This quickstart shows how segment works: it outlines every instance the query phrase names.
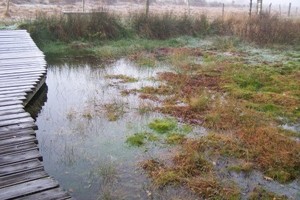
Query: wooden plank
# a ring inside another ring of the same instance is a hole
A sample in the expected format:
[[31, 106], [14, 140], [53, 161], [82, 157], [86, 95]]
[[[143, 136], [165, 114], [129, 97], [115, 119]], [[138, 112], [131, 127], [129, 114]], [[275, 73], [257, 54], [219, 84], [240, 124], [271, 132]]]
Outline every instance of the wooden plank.
[[[0, 78], [0, 81], [3, 82], [8, 82], [17, 81], [22, 82], [22, 81], [26, 82], [25, 81], [35, 80], [38, 79], [39, 81], [42, 76], [39, 76], [35, 74], [27, 74], [29, 75], [19, 76], [3, 77]], [[44, 74], [43, 76], [45, 76]]]
[[10, 88], [13, 89], [18, 88], [16, 89], [32, 87], [34, 88], [37, 84], [37, 82], [25, 82], [22, 84], [23, 83], [7, 84], [8, 83], [4, 84], [3, 83], [1, 84], [0, 82], [0, 89], [3, 90]]
[[[10, 132], [12, 131], [1, 132], [0, 135], [0, 140], [7, 139], [20, 136], [27, 135], [31, 135], [35, 136], [36, 134], [34, 130], [32, 129], [21, 129], [16, 131]], [[1, 150], [1, 146], [0, 148]]]
[[34, 72], [36, 71], [33, 71], [29, 72], [22, 72], [18, 73], [6, 74], [0, 74], [0, 79], [2, 78], [4, 79], [10, 77], [18, 78], [19, 77], [30, 76], [32, 77], [33, 75], [37, 77], [45, 75], [46, 71], [40, 71]]
[[42, 178], [44, 179], [40, 179], [23, 183], [16, 185], [11, 186], [3, 188], [0, 189], [0, 199], [5, 200], [19, 197], [23, 197], [24, 195], [28, 195], [36, 193], [42, 191], [50, 189], [57, 188], [58, 187], [58, 183], [52, 179], [50, 178]]
[[[32, 55], [26, 53], [25, 55], [25, 53], [23, 54], [24, 53], [19, 54], [15, 53], [17, 54], [13, 54], [7, 55], [9, 54], [5, 54], [1, 56], [0, 55], [0, 60], [6, 60], [10, 59], [13, 60], [17, 59], [30, 58], [44, 58], [44, 55], [39, 53], [35, 53], [31, 54]], [[1, 46], [1, 42], [0, 44]]]
[[19, 84], [26, 82], [27, 84], [27, 82], [34, 83], [39, 82], [40, 78], [35, 76], [31, 76], [33, 77], [26, 77], [15, 79], [17, 78], [11, 79], [0, 79], [0, 83], [1, 85], [10, 83]]
[[11, 97], [2, 98], [1, 97], [0, 102], [11, 100], [15, 101], [16, 100], [22, 100], [22, 101], [26, 100], [26, 96], [25, 98], [26, 95], [19, 95], [17, 94]]
[[14, 69], [3, 71], [5, 70], [1, 70], [0, 73], [0, 75], [4, 76], [3, 75], [11, 74], [15, 75], [18, 74], [22, 74], [26, 73], [27, 74], [33, 72], [37, 73], [38, 72], [42, 73], [47, 71], [45, 70], [47, 69], [34, 69], [28, 68], [30, 69], [15, 70]]
[[0, 86], [0, 92], [16, 90], [25, 90], [32, 89], [36, 86], [32, 85], [27, 85], [25, 86], [8, 87], [3, 87], [1, 88]]
[[[26, 93], [25, 97], [27, 94], [28, 93], [32, 91], [32, 89], [14, 89], [16, 90], [4, 91], [0, 91], [0, 95], [8, 95], [17, 96], [21, 96], [19, 95], [25, 92]], [[0, 102], [0, 107], [2, 103], [3, 102]], [[17, 101], [16, 99], [14, 102]]]
[[22, 101], [18, 100], [14, 101], [12, 101], [0, 102], [0, 107], [13, 105], [17, 105], [22, 104]]
[[48, 190], [38, 193], [23, 197], [19, 198], [16, 198], [16, 200], [55, 200], [53, 199], [60, 200], [65, 200], [70, 198], [70, 196], [64, 191], [60, 188], [56, 188], [54, 189]]
[[24, 108], [24, 106], [20, 104], [16, 103], [18, 104], [14, 104], [5, 106], [0, 106], [0, 110], [1, 112], [4, 111], [15, 109]]
[[1, 147], [0, 150], [0, 155], [6, 155], [16, 153], [24, 152], [33, 150], [37, 150], [39, 149], [36, 143], [32, 142], [28, 142], [30, 143], [23, 143], [16, 145]]
[[3, 127], [4, 126], [17, 124], [24, 123], [32, 122], [33, 124], [34, 120], [30, 117], [26, 117], [26, 118], [13, 119], [9, 120], [0, 121], [0, 127]]
[[39, 179], [43, 178], [48, 177], [47, 173], [43, 170], [39, 168], [31, 171], [23, 172], [16, 173], [11, 175], [5, 176], [0, 177], [0, 188], [2, 188], [6, 187], [23, 183]]
[[30, 160], [24, 161], [2, 166], [0, 166], [0, 177], [9, 175], [22, 172], [27, 172], [34, 169], [39, 169], [43, 168], [42, 163], [37, 159], [32, 159]]
[[24, 123], [15, 124], [11, 125], [8, 125], [4, 127], [0, 127], [0, 132], [6, 131], [5, 132], [9, 131], [13, 131], [21, 129], [30, 128], [34, 129], [35, 130], [37, 129], [36, 125], [32, 122], [31, 123], [26, 122]]
[[2, 140], [0, 140], [0, 146], [4, 147], [6, 145], [11, 145], [9, 146], [19, 144], [31, 143], [34, 142], [35, 144], [36, 138], [36, 137], [32, 135], [27, 135], [23, 136], [19, 136], [13, 137], [8, 139], [6, 138]]
[[30, 117], [30, 114], [25, 112], [20, 112], [22, 113], [16, 113], [3, 115], [1, 116], [0, 114], [0, 121], [3, 121], [11, 119], [17, 119], [21, 118]]
[[19, 162], [28, 160], [35, 159], [35, 158], [40, 159], [42, 158], [38, 151], [36, 150], [30, 150], [32, 151], [23, 152], [19, 153], [0, 156], [0, 166], [6, 165]]
[[24, 113], [26, 111], [24, 109], [20, 108], [15, 108], [17, 109], [12, 109], [8, 110], [0, 111], [0, 117], [4, 115], [8, 115], [20, 113]]

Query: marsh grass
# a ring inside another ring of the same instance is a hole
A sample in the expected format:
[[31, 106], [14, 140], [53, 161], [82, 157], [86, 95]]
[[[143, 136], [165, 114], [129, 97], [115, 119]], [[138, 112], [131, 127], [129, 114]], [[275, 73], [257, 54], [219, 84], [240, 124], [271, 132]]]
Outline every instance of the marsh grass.
[[269, 200], [275, 200], [273, 199], [280, 200], [287, 200], [288, 198], [289, 197], [277, 195], [274, 193], [268, 191], [260, 187], [255, 187], [251, 193], [250, 194], [248, 198], [250, 200], [262, 199]]
[[171, 131], [177, 128], [177, 123], [174, 119], [168, 118], [165, 118], [161, 119], [155, 119], [151, 122], [148, 124], [149, 128], [160, 134], [163, 134]]
[[126, 104], [122, 102], [114, 101], [116, 102], [105, 104], [103, 106], [103, 110], [104, 108], [105, 114], [106, 116], [109, 121], [116, 121], [122, 117], [126, 112], [126, 110], [127, 104]]
[[106, 75], [105, 78], [112, 79], [116, 79], [121, 81], [119, 82], [126, 83], [131, 83], [136, 82], [139, 80], [137, 79], [136, 78], [121, 74], [117, 74], [119, 75]]
[[159, 139], [155, 134], [148, 132], [139, 132], [127, 137], [126, 142], [128, 144], [131, 146], [135, 147], [139, 147], [144, 145], [147, 141], [150, 142], [154, 142], [159, 140]]

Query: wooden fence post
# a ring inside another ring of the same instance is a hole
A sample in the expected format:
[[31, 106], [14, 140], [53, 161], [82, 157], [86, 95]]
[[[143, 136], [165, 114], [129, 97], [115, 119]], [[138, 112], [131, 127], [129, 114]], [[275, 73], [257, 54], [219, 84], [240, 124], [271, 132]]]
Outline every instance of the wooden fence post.
[[281, 17], [281, 5], [279, 5], [279, 14]]
[[289, 3], [288, 16], [289, 17], [290, 17], [291, 11], [291, 3]]
[[225, 4], [223, 2], [222, 9], [222, 18], [224, 21], [225, 11]]
[[85, 0], [82, 0], [82, 12], [86, 11], [85, 10]]
[[146, 0], [146, 15], [148, 18], [149, 12], [150, 0]]
[[249, 16], [251, 19], [252, 11], [253, 0], [250, 0], [250, 5], [249, 12]]

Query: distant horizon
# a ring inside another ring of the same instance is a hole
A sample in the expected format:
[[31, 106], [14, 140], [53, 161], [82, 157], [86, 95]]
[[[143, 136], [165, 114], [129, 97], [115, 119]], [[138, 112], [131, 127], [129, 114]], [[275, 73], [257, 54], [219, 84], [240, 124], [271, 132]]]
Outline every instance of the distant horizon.
[[[300, 7], [300, 0], [287, 0], [289, 1], [283, 0], [263, 0], [263, 4], [266, 5], [270, 5], [268, 4], [272, 3], [272, 5], [276, 5], [287, 6], [290, 4], [288, 3], [292, 3], [292, 7], [296, 7], [296, 6]], [[246, 5], [250, 3], [250, 0], [234, 0], [235, 2], [235, 4], [239, 4]], [[215, 2], [228, 3], [232, 3], [232, 0], [205, 0], [208, 2]], [[256, 3], [256, 0], [253, 0], [253, 3]]]

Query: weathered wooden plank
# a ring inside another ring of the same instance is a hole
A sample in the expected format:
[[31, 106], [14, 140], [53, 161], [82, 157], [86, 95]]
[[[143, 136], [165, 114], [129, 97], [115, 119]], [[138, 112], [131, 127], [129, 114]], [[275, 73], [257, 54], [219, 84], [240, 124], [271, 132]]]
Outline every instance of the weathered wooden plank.
[[2, 79], [3, 78], [11, 77], [18, 78], [16, 77], [32, 76], [37, 76], [35, 77], [44, 76], [46, 72], [47, 71], [33, 71], [29, 72], [23, 72], [8, 74], [0, 74], [0, 78]]
[[23, 108], [25, 107], [21, 104], [17, 104], [19, 103], [5, 106], [0, 106], [0, 111], [5, 111], [15, 109]]
[[40, 179], [23, 183], [16, 185], [11, 186], [3, 188], [0, 189], [0, 199], [5, 200], [14, 198], [21, 197], [25, 195], [29, 195], [35, 193], [49, 189], [52, 189], [58, 187], [58, 183], [52, 179], [50, 178], [42, 178], [44, 179]]
[[24, 113], [26, 111], [24, 109], [20, 108], [17, 108], [8, 110], [0, 111], [0, 117], [4, 115], [8, 115], [20, 113]]
[[0, 121], [3, 121], [13, 119], [17, 119], [21, 118], [30, 117], [30, 114], [25, 112], [20, 112], [22, 113], [17, 113], [2, 115], [0, 115]]
[[39, 58], [25, 58], [23, 59], [12, 60], [10, 59], [4, 60], [0, 60], [0, 65], [3, 66], [15, 66], [29, 64], [34, 64], [42, 66], [46, 66], [46, 62], [42, 60]]
[[9, 55], [5, 54], [1, 56], [0, 55], [0, 60], [6, 60], [10, 59], [12, 60], [26, 58], [36, 58], [41, 57], [39, 58], [44, 58], [44, 55], [43, 55], [39, 53], [33, 54], [32, 55], [23, 53], [21, 54], [13, 54]]
[[10, 145], [11, 147], [11, 145], [22, 144], [34, 142], [35, 144], [36, 138], [36, 137], [32, 135], [26, 135], [24, 136], [19, 136], [7, 139], [7, 138], [2, 139], [4, 140], [0, 140], [0, 146]]
[[25, 92], [26, 93], [25, 97], [27, 94], [28, 93], [32, 91], [32, 89], [16, 89], [14, 90], [4, 91], [0, 91], [0, 95], [9, 95], [9, 94], [13, 96], [19, 96], [20, 94]]
[[0, 166], [6, 165], [19, 162], [28, 160], [35, 159], [35, 158], [40, 159], [42, 158], [38, 151], [36, 150], [32, 150], [30, 151], [24, 152], [13, 154], [5, 155], [1, 155], [0, 158]]
[[36, 135], [35, 131], [31, 128], [23, 128], [25, 129], [21, 129], [13, 131], [1, 131], [0, 134], [0, 139], [11, 138], [16, 136], [27, 135], [34, 135], [34, 136]]
[[70, 198], [70, 197], [66, 192], [59, 188], [55, 188], [55, 189], [48, 190], [38, 193], [23, 197], [19, 198], [16, 198], [16, 200], [55, 200], [65, 200]]
[[9, 125], [2, 127], [0, 127], [0, 132], [6, 131], [5, 132], [9, 131], [13, 131], [21, 129], [30, 128], [35, 129], [33, 130], [37, 130], [37, 129], [36, 125], [32, 122], [24, 122], [26, 123], [21, 123], [17, 124]]
[[1, 77], [1, 82], [7, 82], [18, 81], [20, 82], [30, 80], [28, 81], [39, 79], [43, 76], [44, 76], [46, 75], [39, 76], [35, 74], [27, 74], [29, 75], [15, 76]]
[[0, 102], [11, 100], [15, 101], [16, 100], [22, 100], [22, 101], [26, 99], [25, 95], [26, 96], [26, 94], [24, 95], [20, 96], [22, 95], [16, 95], [9, 97], [1, 98], [0, 96]]
[[30, 117], [24, 117], [26, 118], [22, 118], [16, 119], [6, 120], [0, 121], [0, 127], [7, 126], [7, 125], [11, 125], [23, 123], [27, 123], [29, 122], [33, 123], [35, 121]]
[[4, 155], [23, 152], [34, 150], [38, 150], [39, 149], [36, 143], [32, 142], [28, 142], [30, 143], [25, 143], [17, 144], [9, 146], [1, 147], [0, 150], [0, 155]]
[[9, 87], [5, 87], [1, 88], [0, 86], [0, 92], [16, 90], [25, 90], [32, 89], [36, 86], [32, 85], [26, 85], [28, 86], [23, 86]]
[[21, 172], [6, 176], [4, 176], [0, 177], [0, 188], [2, 188], [6, 187], [23, 183], [39, 179], [43, 178], [48, 177], [47, 173], [44, 170], [40, 169], [33, 169], [35, 170], [25, 172]]
[[14, 101], [10, 101], [0, 102], [0, 107], [14, 105], [22, 104], [22, 101], [21, 100], [18, 100]]
[[30, 69], [15, 70], [14, 69], [8, 70], [4, 70], [6, 71], [2, 70], [0, 71], [0, 75], [4, 76], [3, 75], [11, 74], [15, 75], [18, 74], [22, 74], [26, 73], [27, 74], [33, 72], [37, 73], [38, 72], [42, 72], [40, 73], [46, 72], [46, 69], [36, 69], [28, 68]]
[[28, 160], [21, 162], [14, 163], [6, 165], [0, 166], [0, 177], [17, 173], [22, 172], [27, 172], [34, 169], [43, 169], [42, 163], [37, 159], [32, 159]]
[[14, 84], [1, 84], [0, 82], [0, 89], [3, 90], [15, 89], [18, 88], [16, 89], [25, 88], [29, 88], [27, 87], [32, 88], [33, 86], [33, 88], [38, 84], [35, 82], [25, 82], [22, 84], [18, 83]]
[[39, 82], [39, 77], [33, 75], [33, 76], [26, 77], [22, 77], [16, 78], [13, 77], [9, 79], [3, 79], [5, 78], [0, 79], [0, 84], [4, 84], [13, 83], [18, 84], [16, 83], [32, 82]]

